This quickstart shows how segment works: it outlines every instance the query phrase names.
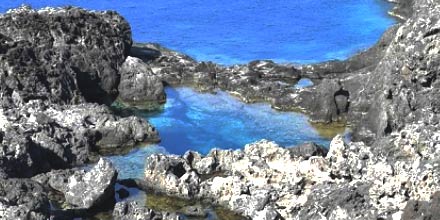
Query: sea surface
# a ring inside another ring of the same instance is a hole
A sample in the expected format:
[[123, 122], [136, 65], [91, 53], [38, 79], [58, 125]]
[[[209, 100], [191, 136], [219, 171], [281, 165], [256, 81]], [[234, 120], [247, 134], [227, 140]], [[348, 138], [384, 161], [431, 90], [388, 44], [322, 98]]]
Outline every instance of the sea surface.
[[270, 59], [281, 62], [307, 63], [333, 59], [343, 59], [374, 44], [385, 30], [396, 21], [386, 15], [391, 5], [384, 0], [2, 0], [0, 4], [0, 13], [25, 3], [35, 8], [71, 5], [98, 10], [116, 10], [128, 20], [132, 27], [134, 40], [140, 42], [158, 42], [165, 46], [188, 54], [199, 60], [209, 60], [224, 64], [244, 63], [258, 59]]

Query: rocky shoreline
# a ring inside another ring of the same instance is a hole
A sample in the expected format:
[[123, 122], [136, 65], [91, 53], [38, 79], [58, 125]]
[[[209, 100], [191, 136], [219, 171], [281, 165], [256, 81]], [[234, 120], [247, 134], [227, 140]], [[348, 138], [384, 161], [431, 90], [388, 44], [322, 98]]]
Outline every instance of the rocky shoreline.
[[[113, 219], [180, 219], [179, 214], [151, 210], [135, 202], [122, 202], [115, 204], [115, 188], [118, 174], [114, 167], [99, 155], [115, 153], [139, 143], [161, 141], [158, 132], [145, 120], [134, 115], [117, 114], [110, 105], [114, 101], [141, 109], [153, 109], [162, 104], [166, 97], [164, 86], [190, 86], [204, 92], [212, 92], [218, 89], [230, 92], [246, 102], [269, 102], [275, 109], [303, 111], [315, 122], [348, 124], [353, 127], [353, 141], [346, 144], [340, 135], [334, 138], [328, 151], [313, 144], [306, 144], [292, 148], [285, 148], [265, 140], [245, 146], [243, 150], [213, 150], [206, 156], [191, 151], [182, 156], [168, 155], [153, 155], [147, 159], [144, 180], [137, 180], [136, 187], [186, 199], [197, 200], [227, 208], [247, 218], [261, 219], [434, 219], [440, 215], [439, 136], [439, 84], [436, 79], [440, 66], [440, 3], [435, 0], [397, 1], [392, 13], [403, 21], [390, 28], [373, 47], [344, 61], [334, 61], [302, 66], [277, 64], [271, 61], [255, 61], [245, 65], [223, 66], [208, 62], [198, 62], [187, 56], [155, 44], [132, 44], [130, 25], [115, 12], [94, 12], [72, 7], [35, 10], [25, 7], [12, 10], [0, 16], [0, 215], [0, 219], [71, 219], [75, 217], [87, 217], [101, 211], [112, 212]], [[314, 85], [296, 90], [292, 85], [304, 78], [312, 80]], [[97, 161], [91, 169], [78, 168]]]

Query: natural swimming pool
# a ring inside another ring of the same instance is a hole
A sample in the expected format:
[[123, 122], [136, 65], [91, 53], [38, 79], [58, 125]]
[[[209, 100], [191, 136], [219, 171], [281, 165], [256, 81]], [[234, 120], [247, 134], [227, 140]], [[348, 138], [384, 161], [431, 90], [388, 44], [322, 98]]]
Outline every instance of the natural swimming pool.
[[225, 92], [218, 91], [214, 94], [208, 93], [200, 93], [190, 88], [166, 88], [167, 101], [161, 110], [150, 112], [140, 112], [140, 114], [156, 127], [162, 139], [161, 143], [135, 149], [126, 155], [109, 157], [120, 170], [120, 177], [141, 177], [145, 158], [152, 153], [163, 153], [182, 154], [189, 150], [193, 150], [206, 154], [213, 148], [238, 149], [249, 143], [264, 139], [272, 140], [283, 146], [292, 146], [306, 142], [314, 142], [325, 146], [329, 145], [329, 138], [322, 137], [303, 114], [292, 112], [282, 112], [272, 109], [269, 104], [264, 103], [248, 104], [242, 102], [237, 98]]

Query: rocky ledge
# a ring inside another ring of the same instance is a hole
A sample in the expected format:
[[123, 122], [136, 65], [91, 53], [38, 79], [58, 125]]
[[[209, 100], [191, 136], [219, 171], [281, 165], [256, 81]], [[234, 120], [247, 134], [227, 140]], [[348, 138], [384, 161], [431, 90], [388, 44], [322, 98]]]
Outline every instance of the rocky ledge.
[[426, 209], [415, 215], [414, 202], [425, 201], [428, 205], [430, 200], [437, 201], [436, 193], [439, 189], [440, 176], [438, 163], [430, 163], [421, 159], [411, 160], [387, 161], [388, 157], [381, 155], [371, 147], [359, 142], [345, 143], [341, 136], [336, 136], [332, 141], [328, 152], [307, 144], [289, 148], [280, 147], [275, 143], [264, 140], [245, 146], [243, 150], [213, 150], [205, 156], [189, 151], [184, 156], [152, 155], [146, 160], [145, 181], [146, 187], [174, 196], [205, 201], [226, 207], [251, 219], [403, 219], [414, 219], [407, 216], [436, 215], [435, 209]]

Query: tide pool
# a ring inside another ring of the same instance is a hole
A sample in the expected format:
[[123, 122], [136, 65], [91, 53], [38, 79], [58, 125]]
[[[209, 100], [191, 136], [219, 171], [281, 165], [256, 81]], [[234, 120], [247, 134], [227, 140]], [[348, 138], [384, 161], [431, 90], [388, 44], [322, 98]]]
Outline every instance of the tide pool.
[[156, 127], [162, 139], [161, 143], [135, 149], [127, 155], [115, 156], [110, 157], [118, 169], [125, 171], [120, 173], [121, 177], [141, 177], [145, 158], [153, 153], [161, 153], [182, 154], [189, 150], [193, 150], [205, 154], [213, 148], [232, 149], [238, 149], [249, 143], [264, 139], [272, 140], [283, 146], [292, 146], [307, 142], [314, 142], [328, 147], [330, 140], [320, 136], [316, 129], [309, 123], [307, 117], [301, 114], [292, 112], [280, 112], [273, 109], [266, 103], [246, 104], [225, 92], [218, 91], [216, 94], [200, 93], [190, 88], [172, 88], [166, 87], [167, 101], [162, 110], [154, 112], [141, 112], [140, 114]]
[[384, 0], [227, 0], [166, 0], [98, 0], [94, 1], [86, 0], [3, 0], [0, 6], [0, 13], [25, 3], [35, 8], [72, 5], [97, 10], [116, 10], [128, 20], [132, 27], [134, 40], [140, 42], [158, 42], [169, 48], [186, 53], [199, 60], [207, 60], [225, 64], [247, 63], [252, 60], [261, 59], [270, 59], [280, 62], [286, 62], [307, 63], [335, 59], [343, 59], [374, 44], [388, 27], [395, 21], [386, 14], [391, 5]]

